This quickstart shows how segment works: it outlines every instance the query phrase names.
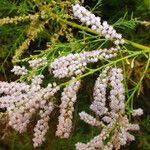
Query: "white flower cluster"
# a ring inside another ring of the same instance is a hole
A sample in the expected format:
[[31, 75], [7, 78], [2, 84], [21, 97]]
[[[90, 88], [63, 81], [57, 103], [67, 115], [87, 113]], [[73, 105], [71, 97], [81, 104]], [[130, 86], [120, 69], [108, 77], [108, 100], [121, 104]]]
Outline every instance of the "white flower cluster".
[[74, 5], [73, 6], [73, 13], [74, 17], [79, 19], [81, 22], [86, 24], [86, 25], [91, 27], [91, 29], [99, 33], [105, 37], [107, 39], [114, 40], [114, 43], [115, 45], [124, 44], [124, 41], [121, 34], [118, 34], [114, 28], [105, 21], [102, 22], [100, 17], [96, 17], [94, 14], [89, 11], [84, 7], [78, 4]]
[[26, 75], [28, 71], [23, 65], [23, 67], [17, 66], [15, 65], [11, 71], [12, 72], [16, 75]]
[[[128, 119], [127, 116], [122, 117], [118, 119], [120, 120], [115, 120], [111, 122], [111, 123], [106, 126], [103, 127], [100, 134], [96, 136], [86, 144], [82, 143], [77, 143], [76, 145], [76, 149], [79, 150], [86, 150], [84, 149], [91, 150], [98, 150], [96, 149], [105, 150], [112, 150], [113, 148], [117, 150], [121, 148], [120, 147], [121, 145], [125, 145], [127, 141], [132, 141], [134, 140], [134, 136], [129, 133], [128, 131], [139, 130], [139, 126], [136, 124], [130, 124]], [[112, 137], [110, 139], [110, 134], [112, 134], [112, 129], [114, 129]], [[110, 140], [106, 143], [108, 144], [105, 144], [103, 143], [107, 141], [108, 138]]]
[[110, 73], [110, 82], [111, 88], [110, 95], [109, 100], [110, 98], [110, 107], [112, 112], [117, 112], [118, 110], [121, 114], [121, 111], [123, 115], [124, 114], [125, 108], [124, 99], [125, 101], [124, 91], [123, 82], [122, 84], [123, 79], [122, 70], [118, 68], [113, 68]]
[[52, 71], [55, 77], [62, 78], [66, 77], [70, 77], [76, 75], [82, 74], [85, 69], [87, 65], [87, 64], [92, 63], [98, 62], [100, 60], [104, 59], [108, 59], [116, 56], [116, 53], [113, 52], [115, 52], [119, 49], [115, 48], [111, 48], [109, 49], [104, 49], [96, 50], [85, 52], [83, 52], [75, 54], [68, 54], [67, 56], [63, 56], [59, 58], [54, 60], [55, 61], [50, 64], [50, 73], [52, 69]]
[[133, 110], [132, 115], [133, 116], [141, 116], [143, 114], [143, 110], [140, 108]]
[[84, 112], [79, 113], [80, 119], [85, 121], [87, 123], [93, 126], [103, 126], [103, 123], [98, 121], [97, 119], [83, 111]]
[[[111, 116], [114, 116], [115, 118], [114, 112], [119, 111], [123, 113], [124, 113], [124, 106], [125, 108], [124, 100], [125, 98], [124, 93], [124, 89], [122, 81], [123, 79], [122, 70], [117, 68], [110, 69], [109, 67], [106, 67], [102, 73], [100, 74], [95, 83], [93, 94], [94, 100], [90, 107], [90, 109], [96, 113], [97, 115], [101, 116], [108, 113], [108, 108], [106, 105], [107, 97], [106, 99], [107, 92], [105, 91], [109, 91], [107, 89], [107, 87], [110, 83], [111, 88], [109, 97], [109, 103], [111, 110]], [[111, 118], [107, 116], [105, 116], [101, 119], [105, 120], [105, 122], [110, 122], [111, 120]]]
[[34, 89], [34, 91], [37, 91], [41, 89], [41, 85], [43, 81], [44, 76], [42, 75], [37, 75], [33, 74], [32, 76], [31, 85], [32, 89]]
[[48, 104], [43, 107], [42, 105], [42, 108], [44, 109], [41, 109], [39, 114], [40, 114], [41, 119], [39, 120], [38, 121], [34, 129], [34, 135], [33, 142], [33, 146], [36, 147], [42, 144], [42, 143], [45, 139], [44, 137], [48, 130], [49, 129], [48, 122], [50, 118], [49, 116], [52, 111], [53, 111], [54, 107], [53, 103], [51, 102], [48, 103]]
[[86, 144], [82, 143], [77, 143], [76, 146], [76, 150], [98, 150], [96, 149], [105, 150], [112, 150], [113, 146], [111, 142], [108, 142], [106, 146], [103, 142], [109, 137], [108, 131], [109, 133], [111, 128], [112, 130], [112, 125], [113, 125], [112, 123], [102, 129], [100, 134], [96, 136]]
[[10, 83], [6, 82], [1, 82], [0, 80], [0, 95], [3, 95], [0, 98], [0, 108], [8, 108], [12, 106], [16, 103], [20, 101], [20, 99], [25, 99], [25, 95], [22, 93], [28, 93], [30, 89], [30, 86], [25, 83], [21, 83], [13, 82]]
[[[0, 108], [6, 108], [9, 120], [8, 121], [10, 122], [8, 122], [10, 126], [21, 133], [25, 131], [27, 128], [28, 123], [29, 123], [32, 116], [38, 109], [43, 108], [45, 109], [48, 108], [45, 112], [47, 114], [50, 110], [47, 104], [48, 101], [53, 101], [54, 97], [54, 94], [59, 90], [59, 86], [56, 85], [56, 83], [50, 84], [48, 84], [46, 88], [41, 87], [42, 82], [44, 77], [43, 75], [33, 75], [32, 77], [31, 84], [24, 83], [10, 82], [11, 83], [4, 82], [0, 82]], [[18, 69], [14, 70], [15, 71]]]
[[80, 86], [81, 82], [77, 80], [74, 78], [73, 78], [71, 83], [65, 87], [63, 92], [62, 93], [60, 109], [60, 114], [59, 119], [58, 117], [59, 122], [57, 126], [57, 128], [56, 135], [62, 138], [68, 138], [71, 132], [72, 127], [72, 123], [74, 108], [74, 103], [76, 102], [77, 96], [76, 96]]
[[108, 109], [106, 105], [106, 88], [108, 83], [109, 77], [108, 78], [107, 73], [109, 69], [109, 67], [106, 67], [104, 71], [100, 74], [95, 83], [93, 94], [94, 101], [93, 102], [90, 107], [90, 109], [96, 113], [96, 114], [100, 116], [104, 114], [108, 111]]
[[[98, 136], [94, 137], [91, 141], [86, 144], [82, 143], [77, 143], [76, 145], [76, 149], [79, 150], [95, 150], [99, 149], [104, 150], [112, 150], [113, 148], [118, 149], [123, 145], [124, 145], [129, 141], [130, 141], [134, 140], [134, 136], [129, 133], [129, 131], [139, 130], [139, 126], [136, 124], [130, 124], [128, 119], [126, 115], [125, 114], [125, 106], [124, 101], [125, 97], [124, 94], [123, 79], [122, 70], [118, 68], [111, 68], [107, 67], [98, 78], [95, 84], [94, 89], [94, 100], [90, 107], [99, 117], [100, 121], [84, 112], [82, 112], [79, 114], [82, 120], [91, 125], [95, 125], [95, 122], [99, 121], [100, 125], [98, 127], [102, 128], [101, 132]], [[108, 143], [106, 141], [109, 139]], [[109, 96], [108, 94], [109, 91]]]
[[[57, 86], [52, 86], [52, 84], [47, 84], [49, 85], [45, 88], [40, 88], [37, 92], [31, 85], [29, 90], [27, 93], [23, 93], [21, 94], [22, 96], [16, 104], [11, 106], [6, 109], [8, 110], [7, 112], [9, 116], [9, 125], [21, 133], [25, 131], [26, 131], [27, 125], [29, 122], [32, 116], [38, 109], [46, 104], [47, 100], [53, 100], [53, 97], [55, 93], [59, 90], [59, 87]], [[17, 95], [16, 98], [18, 98]]]
[[34, 68], [37, 67], [45, 65], [47, 65], [48, 61], [47, 63], [47, 58], [45, 57], [41, 57], [41, 58], [30, 60], [29, 63], [30, 67]]
[[112, 137], [110, 142], [112, 143], [114, 148], [116, 149], [120, 149], [120, 147], [126, 144], [128, 144], [126, 143], [134, 140], [135, 140], [134, 136], [129, 133], [129, 131], [132, 131], [139, 130], [139, 125], [135, 124], [130, 124], [128, 119], [126, 115], [123, 118], [123, 116], [119, 118], [118, 117], [118, 122], [120, 126], [118, 131], [117, 127], [119, 126], [116, 127], [114, 131], [114, 133]]
[[[90, 107], [100, 118], [95, 118], [85, 112], [80, 112], [80, 118], [90, 125], [95, 126], [102, 128], [101, 133], [86, 144], [80, 143], [76, 143], [76, 150], [92, 150], [101, 149], [105, 150], [120, 149], [120, 147], [130, 141], [134, 140], [134, 136], [129, 133], [128, 131], [139, 130], [139, 126], [136, 124], [130, 124], [128, 119], [125, 113], [125, 107], [124, 102], [125, 98], [124, 94], [123, 79], [122, 70], [118, 68], [114, 68], [106, 67], [95, 82], [94, 90], [93, 94], [94, 100]], [[33, 146], [36, 147], [42, 144], [45, 139], [45, 135], [49, 127], [48, 126], [49, 116], [54, 108], [54, 94], [61, 88], [55, 83], [49, 84], [44, 89], [41, 85], [44, 77], [45, 76], [41, 75], [32, 74], [32, 79], [30, 84], [13, 82], [9, 83], [5, 82], [0, 82], [0, 108], [6, 108], [8, 116], [9, 125], [17, 131], [21, 133], [27, 130], [27, 126], [31, 119], [33, 114], [39, 111], [40, 120], [38, 120], [34, 130]], [[61, 98], [59, 122], [57, 128], [56, 135], [62, 138], [68, 138], [71, 132], [74, 107], [77, 97], [77, 93], [82, 82], [73, 77], [71, 82], [65, 87]], [[98, 58], [99, 52], [96, 51], [94, 55], [89, 52], [85, 52], [87, 57], [88, 62], [96, 62]], [[132, 116], [140, 115], [144, 112], [140, 108], [133, 111]], [[110, 140], [104, 145], [108, 138]], [[84, 55], [80, 55], [81, 59], [82, 59]], [[103, 55], [103, 52], [99, 53]]]

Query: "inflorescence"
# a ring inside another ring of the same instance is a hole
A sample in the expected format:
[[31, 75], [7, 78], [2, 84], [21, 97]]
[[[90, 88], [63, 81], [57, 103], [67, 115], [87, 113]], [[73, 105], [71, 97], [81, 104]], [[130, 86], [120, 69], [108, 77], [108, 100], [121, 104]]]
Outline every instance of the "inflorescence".
[[[19, 82], [9, 82], [11, 83], [5, 82], [0, 82], [0, 96], [1, 94], [0, 101], [0, 108], [6, 108], [6, 110], [9, 120], [8, 118], [8, 123], [12, 128], [21, 133], [25, 132], [27, 129], [27, 125], [29, 124], [32, 117], [35, 113], [39, 112], [39, 114], [41, 118], [37, 123], [34, 129], [34, 134], [33, 143], [34, 147], [41, 145], [44, 140], [44, 136], [48, 130], [48, 126], [49, 116], [52, 111], [54, 107], [54, 101], [55, 99], [54, 94], [61, 88], [55, 83], [51, 84], [50, 82], [45, 88], [41, 86], [44, 76], [42, 75], [34, 75], [36, 74], [32, 75], [31, 83], [29, 84], [25, 82], [17, 83]], [[15, 66], [15, 69], [13, 69], [17, 75], [19, 74], [20, 76], [20, 68]], [[18, 68], [18, 72], [17, 70], [16, 68]], [[24, 72], [24, 68], [22, 71]]]
[[96, 50], [85, 52], [78, 53], [74, 54], [68, 54], [67, 56], [63, 56], [54, 60], [51, 64], [49, 69], [51, 73], [51, 69], [55, 77], [60, 78], [75, 76], [80, 75], [84, 72], [86, 68], [89, 63], [94, 63], [104, 59], [109, 59], [116, 56], [117, 55], [116, 52], [118, 49], [116, 48], [105, 49], [107, 48], [104, 49]]
[[[124, 43], [122, 35], [117, 33], [115, 29], [105, 21], [102, 22], [100, 17], [97, 17], [82, 6], [78, 4], [73, 6], [73, 15], [92, 29], [104, 36], [105, 38], [113, 41], [115, 45], [115, 48], [103, 49], [82, 52], [74, 54], [69, 54], [56, 59], [49, 64], [45, 56], [41, 58], [31, 60], [28, 62], [30, 69], [36, 69], [42, 66], [49, 66], [49, 71], [53, 73], [54, 77], [59, 78], [71, 77], [71, 81], [66, 86], [61, 94], [60, 115], [58, 118], [58, 122], [56, 136], [63, 138], [68, 138], [72, 130], [74, 106], [77, 99], [77, 93], [81, 85], [80, 75], [84, 73], [88, 64], [97, 62], [100, 60], [106, 60], [114, 57], [118, 54], [116, 52], [120, 49], [120, 45]], [[89, 108], [96, 114], [97, 118], [83, 111], [79, 113], [80, 118], [87, 123], [100, 129], [100, 134], [96, 136], [86, 144], [82, 143], [76, 143], [76, 150], [95, 150], [99, 149], [104, 150], [111, 150], [114, 148], [117, 150], [128, 142], [134, 140], [134, 136], [129, 133], [128, 131], [139, 130], [139, 126], [136, 124], [130, 124], [125, 111], [125, 90], [123, 84], [123, 76], [122, 69], [118, 68], [106, 67], [96, 80], [93, 91], [93, 101]], [[55, 94], [60, 90], [60, 86], [55, 83], [50, 83], [45, 87], [43, 87], [43, 83], [44, 75], [40, 74], [32, 73], [24, 67], [14, 66], [12, 72], [17, 75], [26, 76], [30, 75], [30, 81], [14, 82], [0, 82], [0, 108], [6, 108], [6, 113], [8, 116], [8, 123], [12, 128], [21, 133], [25, 132], [34, 114], [38, 114], [40, 118], [37, 122], [34, 128], [33, 146], [36, 147], [42, 144], [45, 139], [45, 135], [49, 129], [48, 123], [50, 119], [50, 115], [55, 107]], [[139, 116], [143, 114], [143, 110], [139, 108], [132, 111], [132, 116]], [[3, 25], [3, 22], [12, 23], [23, 19], [17, 18], [11, 19], [1, 20]], [[28, 16], [26, 19], [31, 19], [32, 16]]]
[[[139, 130], [139, 126], [136, 124], [130, 124], [128, 119], [125, 113], [125, 106], [124, 102], [125, 98], [124, 94], [123, 79], [122, 70], [118, 68], [106, 68], [100, 75], [96, 81], [94, 88], [93, 94], [94, 100], [90, 107], [92, 111], [94, 111], [99, 117], [99, 121], [98, 118], [93, 117], [85, 112], [81, 112], [80, 114], [80, 118], [87, 123], [93, 126], [97, 126], [100, 130], [100, 135], [96, 136], [90, 141], [86, 144], [82, 143], [77, 143], [76, 145], [76, 149], [79, 150], [95, 150], [99, 149], [104, 150], [111, 150], [114, 148], [117, 150], [123, 145], [125, 145], [128, 141], [132, 141], [134, 140], [134, 136], [129, 133], [129, 131]], [[137, 113], [138, 116], [138, 114], [142, 114], [141, 110], [142, 109], [138, 109], [141, 113]]]
[[110, 25], [106, 22], [108, 21], [101, 21], [101, 18], [100, 17], [96, 17], [94, 14], [89, 11], [84, 7], [78, 4], [74, 5], [73, 6], [73, 14], [75, 18], [79, 19], [82, 23], [86, 24], [86, 26], [90, 26], [91, 28], [91, 29], [104, 36], [106, 39], [113, 40], [115, 45], [124, 44], [124, 41], [121, 34], [118, 34], [114, 28], [112, 28], [114, 27]]
[[56, 135], [62, 138], [68, 138], [71, 132], [72, 127], [72, 123], [74, 108], [74, 104], [76, 101], [77, 97], [77, 93], [79, 89], [80, 85], [80, 81], [76, 80], [77, 79], [72, 79], [72, 82], [64, 88], [64, 91], [62, 93], [60, 109], [60, 115], [58, 119], [59, 119], [59, 124], [58, 122], [57, 128]]

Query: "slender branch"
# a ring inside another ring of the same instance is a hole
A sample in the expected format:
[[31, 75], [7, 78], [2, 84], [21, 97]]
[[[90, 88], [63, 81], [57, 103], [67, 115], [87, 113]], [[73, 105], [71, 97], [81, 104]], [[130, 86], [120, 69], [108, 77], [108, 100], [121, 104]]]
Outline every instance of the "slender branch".
[[[93, 34], [100, 34], [95, 31], [89, 28], [75, 23], [61, 18], [57, 15], [55, 14], [53, 14], [59, 21], [73, 27], [83, 30], [89, 32]], [[136, 48], [144, 50], [150, 50], [150, 47], [149, 46], [145, 46], [141, 44], [136, 43], [126, 39], [124, 39], [126, 44], [131, 45]]]
[[127, 104], [129, 104], [130, 100], [131, 102], [131, 106], [133, 109], [133, 98], [137, 90], [139, 94], [139, 92], [140, 88], [139, 88], [147, 72], [150, 62], [150, 51], [149, 53], [149, 57], [146, 64], [145, 68], [139, 81], [134, 89], [132, 93], [128, 99], [126, 103]]
[[[112, 61], [108, 63], [105, 65], [99, 67], [95, 69], [90, 69], [92, 70], [88, 72], [77, 77], [78, 80], [80, 80], [80, 79], [90, 75], [102, 69], [108, 67], [106, 66], [110, 66], [117, 63], [121, 61], [129, 58], [134, 56], [139, 55], [143, 52], [140, 51], [138, 52], [136, 52], [132, 54], [121, 58], [114, 61]], [[62, 83], [59, 85], [60, 87], [65, 86], [71, 82], [73, 80], [68, 81], [63, 83]]]
[[145, 50], [149, 50], [150, 48], [150, 47], [139, 44], [128, 40], [124, 39], [126, 44], [131, 45], [134, 47]]

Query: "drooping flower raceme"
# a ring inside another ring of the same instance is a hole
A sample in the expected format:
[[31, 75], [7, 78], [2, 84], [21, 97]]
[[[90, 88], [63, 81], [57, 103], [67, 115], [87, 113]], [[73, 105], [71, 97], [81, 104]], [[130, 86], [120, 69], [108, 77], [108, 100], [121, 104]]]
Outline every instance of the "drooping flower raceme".
[[[114, 148], [117, 150], [123, 145], [124, 145], [129, 141], [130, 141], [134, 140], [134, 136], [129, 133], [129, 131], [139, 130], [139, 126], [136, 124], [130, 124], [128, 119], [125, 113], [125, 106], [124, 102], [125, 98], [124, 94], [123, 79], [122, 70], [119, 68], [110, 68], [108, 67], [104, 69], [104, 70], [100, 75], [96, 81], [94, 88], [93, 97], [94, 95], [94, 100], [90, 107], [99, 117], [100, 120], [91, 116], [84, 112], [79, 113], [81, 119], [85, 121], [87, 123], [102, 128], [102, 129], [99, 135], [94, 137], [92, 140], [85, 144], [83, 143], [77, 143], [76, 145], [76, 149], [79, 150], [98, 150], [96, 149], [105, 150], [111, 150]], [[99, 124], [99, 126], [96, 125]]]
[[22, 67], [18, 66], [14, 66], [12, 70], [10, 71], [12, 72], [16, 75], [26, 75], [28, 71], [24, 66]]
[[[9, 82], [11, 83], [5, 82], [0, 82], [0, 108], [6, 108], [6, 110], [8, 117], [8, 123], [12, 128], [21, 133], [25, 132], [27, 129], [27, 125], [28, 125], [33, 114], [39, 112], [41, 118], [37, 123], [34, 130], [34, 134], [33, 143], [34, 147], [39, 146], [44, 141], [44, 137], [48, 129], [48, 124], [49, 116], [51, 112], [54, 108], [54, 95], [59, 89], [59, 85], [58, 87], [56, 83], [51, 84], [50, 82], [45, 88], [41, 86], [44, 77], [43, 75], [39, 75], [33, 74], [32, 76], [31, 83], [29, 84], [25, 82], [20, 83], [14, 82]], [[16, 72], [17, 69], [15, 67], [14, 71]], [[21, 70], [24, 72], [25, 69]]]
[[42, 66], [47, 64], [47, 58], [45, 57], [41, 57], [41, 58], [30, 60], [29, 63], [30, 67], [33, 67], [31, 68]]
[[110, 107], [112, 112], [118, 112], [118, 111], [123, 114], [124, 114], [125, 108], [124, 99], [125, 101], [124, 90], [123, 84], [122, 82], [123, 80], [122, 69], [118, 68], [113, 68], [110, 73], [110, 83], [111, 87], [109, 99], [110, 103]]
[[136, 109], [134, 109], [132, 113], [132, 116], [141, 116], [143, 114], [143, 110], [140, 108]]
[[71, 132], [72, 127], [72, 123], [74, 108], [74, 104], [76, 101], [77, 97], [77, 93], [79, 89], [81, 82], [73, 78], [72, 80], [73, 80], [70, 84], [65, 87], [63, 92], [62, 93], [60, 109], [60, 114], [59, 119], [58, 117], [59, 122], [57, 126], [57, 128], [56, 135], [62, 138], [68, 138]]
[[33, 142], [33, 146], [36, 147], [42, 144], [42, 143], [45, 139], [45, 137], [44, 137], [49, 128], [48, 123], [48, 122], [50, 118], [49, 116], [51, 112], [52, 112], [54, 108], [54, 104], [51, 102], [47, 103], [49, 104], [42, 105], [40, 112], [40, 114], [39, 112], [41, 118], [38, 121], [34, 129], [34, 135]]
[[87, 123], [93, 126], [103, 126], [103, 123], [98, 120], [92, 116], [87, 113], [83, 111], [84, 112], [79, 113], [80, 119], [85, 121]]
[[90, 109], [96, 113], [96, 114], [101, 116], [102, 115], [108, 112], [108, 109], [106, 105], [106, 88], [108, 85], [109, 75], [108, 77], [107, 73], [109, 69], [109, 67], [107, 67], [100, 75], [98, 79], [96, 81], [94, 86], [93, 95], [94, 100], [90, 107]]
[[74, 17], [80, 20], [81, 22], [86, 24], [86, 26], [90, 26], [92, 30], [93, 30], [99, 33], [105, 37], [106, 39], [113, 40], [115, 45], [124, 44], [124, 41], [121, 34], [117, 33], [115, 29], [114, 30], [113, 26], [110, 25], [106, 22], [108, 21], [101, 21], [101, 18], [100, 17], [96, 17], [94, 14], [89, 11], [84, 7], [78, 4], [72, 6], [74, 7], [72, 8]]
[[[25, 131], [26, 131], [27, 125], [29, 122], [33, 114], [34, 113], [42, 106], [40, 105], [45, 105], [46, 101], [50, 99], [52, 100], [54, 95], [59, 89], [59, 87], [58, 86], [54, 86], [51, 84], [47, 84], [49, 85], [45, 88], [41, 88], [37, 89], [33, 88], [37, 86], [31, 86], [28, 92], [26, 93], [22, 93], [20, 98], [18, 102], [14, 105], [12, 105], [9, 107], [7, 109], [9, 117], [9, 125], [13, 127], [13, 128], [21, 133]], [[16, 98], [18, 98], [17, 96], [16, 94]]]
[[78, 53], [76, 54], [70, 54], [66, 56], [63, 56], [59, 58], [54, 60], [55, 61], [50, 64], [50, 68], [49, 69], [51, 73], [51, 69], [55, 77], [60, 78], [75, 76], [79, 75], [83, 73], [88, 63], [94, 63], [100, 61], [98, 60], [109, 59], [116, 56], [116, 54], [115, 52], [119, 49], [115, 48], [112, 48], [108, 49], [104, 49], [96, 50], [85, 52]]

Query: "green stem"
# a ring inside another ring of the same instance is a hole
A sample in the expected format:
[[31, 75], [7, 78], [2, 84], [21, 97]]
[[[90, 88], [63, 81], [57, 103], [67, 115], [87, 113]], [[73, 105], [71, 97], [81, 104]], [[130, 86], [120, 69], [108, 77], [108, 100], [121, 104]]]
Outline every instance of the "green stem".
[[145, 50], [149, 50], [150, 48], [150, 47], [139, 44], [128, 40], [124, 39], [126, 44], [131, 45], [134, 47]]
[[142, 74], [142, 76], [134, 89], [134, 90], [128, 99], [126, 103], [126, 104], [130, 104], [128, 103], [131, 102], [131, 107], [133, 110], [133, 98], [136, 92], [138, 91], [139, 94], [139, 89], [140, 91], [139, 87], [141, 84], [147, 72], [150, 62], [150, 51], [149, 53], [149, 57], [146, 65], [144, 70]]
[[[60, 17], [55, 14], [53, 14], [59, 21], [75, 28], [76, 28], [89, 32], [93, 34], [100, 34], [95, 31], [89, 28], [75, 23], [64, 19], [61, 19]], [[133, 42], [126, 39], [124, 39], [126, 44], [131, 45], [136, 48], [144, 50], [150, 50], [150, 47], [146, 46]]]
[[85, 26], [80, 25], [73, 22], [62, 19], [57, 16], [57, 17], [59, 20], [60, 21], [66, 24], [75, 28], [77, 28], [94, 34], [100, 34], [95, 31]]
[[[92, 69], [88, 72], [84, 74], [77, 77], [78, 80], [80, 80], [80, 79], [92, 74], [102, 69], [108, 67], [106, 66], [110, 66], [119, 62], [123, 60], [127, 59], [131, 57], [136, 56], [142, 53], [141, 51], [137, 52], [134, 52], [136, 53], [120, 58], [122, 59], [118, 59], [114, 61], [112, 61], [110, 62], [105, 65], [99, 67], [95, 69]], [[60, 87], [65, 86], [71, 82], [73, 80], [69, 80], [71, 81], [68, 81], [59, 85]]]
[[93, 70], [78, 77], [77, 79], [80, 79], [84, 77], [92, 74], [102, 69], [103, 68], [107, 68], [105, 67], [110, 66], [121, 61], [125, 59], [127, 59], [131, 57], [135, 56], [139, 54], [141, 54], [141, 52], [137, 52], [139, 53], [135, 53], [122, 58], [115, 61], [112, 61], [109, 63], [100, 67]]

